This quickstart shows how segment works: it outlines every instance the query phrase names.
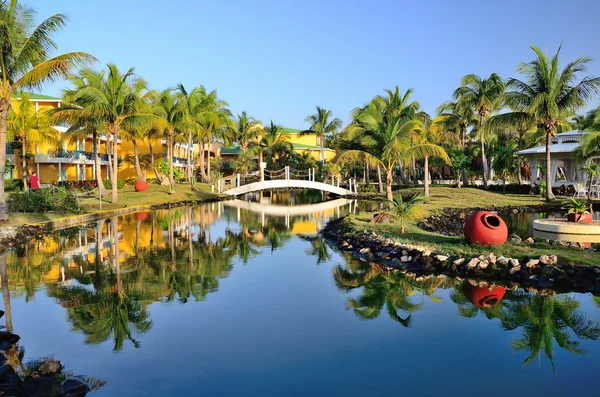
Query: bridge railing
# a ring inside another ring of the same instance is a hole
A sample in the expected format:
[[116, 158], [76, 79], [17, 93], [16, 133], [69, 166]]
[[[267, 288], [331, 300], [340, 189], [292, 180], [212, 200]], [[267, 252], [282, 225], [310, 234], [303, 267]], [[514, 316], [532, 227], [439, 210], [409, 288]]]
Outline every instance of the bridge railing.
[[357, 184], [355, 179], [349, 179], [342, 181], [341, 174], [333, 175], [322, 175], [317, 173], [315, 168], [310, 168], [305, 170], [295, 169], [287, 166], [279, 170], [272, 170], [262, 169], [258, 175], [252, 174], [247, 174], [243, 176], [240, 174], [235, 174], [221, 179], [217, 181], [217, 185], [213, 187], [213, 191], [220, 193], [234, 187], [238, 187], [249, 184], [263, 181], [276, 180], [303, 180], [315, 182], [320, 182], [330, 184], [333, 186], [346, 188], [352, 192], [357, 194]]

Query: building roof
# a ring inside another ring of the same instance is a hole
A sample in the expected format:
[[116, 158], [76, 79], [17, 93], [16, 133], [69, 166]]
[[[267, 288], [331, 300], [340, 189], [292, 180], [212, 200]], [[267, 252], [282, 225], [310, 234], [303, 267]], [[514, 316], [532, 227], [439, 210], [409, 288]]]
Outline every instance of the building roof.
[[300, 134], [303, 130], [285, 127], [281, 129], [281, 134], [289, 134], [291, 135]]
[[[302, 150], [302, 149], [307, 150], [319, 150], [321, 149], [320, 146], [309, 145], [296, 143], [292, 143], [293, 148], [295, 149]], [[333, 150], [329, 148], [328, 148], [324, 148], [324, 150]]]
[[[574, 151], [579, 145], [579, 143], [562, 143], [558, 144], [552, 144], [550, 147], [552, 153], [570, 153]], [[546, 150], [546, 146], [540, 146], [531, 148], [519, 151], [517, 154], [520, 155], [544, 154]]]
[[[62, 101], [61, 98], [45, 95], [32, 93], [28, 93], [30, 98], [30, 100], [37, 101]], [[20, 99], [21, 93], [22, 92], [16, 92], [14, 96], [16, 99]]]
[[[552, 138], [550, 149], [551, 153], [572, 153], [580, 144], [580, 138], [588, 134], [582, 131], [574, 130], [558, 134]], [[517, 155], [529, 155], [544, 154], [546, 150], [546, 146], [545, 145], [518, 151]]]
[[221, 154], [232, 155], [237, 155], [240, 151], [241, 149], [238, 147], [222, 147], [221, 150]]

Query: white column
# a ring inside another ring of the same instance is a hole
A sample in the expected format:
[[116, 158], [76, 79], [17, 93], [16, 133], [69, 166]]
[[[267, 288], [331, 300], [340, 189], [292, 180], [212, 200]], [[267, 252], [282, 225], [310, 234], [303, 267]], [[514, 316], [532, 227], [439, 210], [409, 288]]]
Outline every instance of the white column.
[[40, 164], [38, 163], [36, 163], [36, 172], [38, 177], [39, 183], [41, 183], [40, 174]]
[[61, 182], [62, 180], [62, 169], [61, 162], [59, 162], [58, 165], [58, 181]]
[[236, 174], [236, 187], [240, 187], [241, 185], [241, 176], [238, 172], [238, 174]]
[[77, 179], [79, 182], [80, 178], [80, 164], [78, 163], [76, 165]]

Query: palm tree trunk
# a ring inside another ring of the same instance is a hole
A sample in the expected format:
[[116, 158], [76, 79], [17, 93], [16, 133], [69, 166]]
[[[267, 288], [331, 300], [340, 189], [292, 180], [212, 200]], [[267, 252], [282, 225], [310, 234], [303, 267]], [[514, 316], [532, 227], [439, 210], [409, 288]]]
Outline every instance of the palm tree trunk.
[[546, 133], [546, 202], [554, 201], [555, 197], [552, 191], [551, 169], [551, 131], [547, 130]]
[[320, 137], [320, 151], [321, 161], [324, 165], [325, 163], [324, 144], [325, 135], [324, 137], [324, 135]]
[[28, 192], [28, 169], [26, 149], [26, 138], [24, 135], [21, 140], [22, 145], [21, 152], [22, 162], [23, 184], [23, 188], [24, 192]]
[[118, 183], [117, 185], [118, 177], [118, 131], [114, 130], [112, 136], [113, 134], [113, 146], [112, 148], [113, 152], [113, 156], [112, 160], [113, 164], [113, 173], [111, 181], [112, 195], [111, 199], [111, 203], [116, 204], [118, 200]]
[[132, 140], [133, 146], [134, 155], [135, 165], [136, 172], [138, 179], [145, 182], [145, 179], [140, 166], [138, 150], [137, 141], [134, 137]]
[[6, 159], [6, 149], [7, 127], [7, 120], [10, 107], [10, 98], [0, 98], [0, 221], [4, 221], [8, 220], [8, 207], [6, 203], [4, 189], [4, 178]]
[[523, 184], [523, 180], [521, 170], [521, 156], [517, 156], [517, 165], [518, 169], [517, 172], [518, 184], [521, 185]]
[[170, 187], [171, 193], [174, 193], [174, 183], [173, 162], [173, 136], [171, 132], [168, 137], [168, 146], [169, 168], [169, 175]]
[[191, 154], [192, 140], [192, 134], [189, 130], [188, 135], [187, 162], [186, 170], [187, 174], [187, 179], [190, 184], [192, 183], [192, 169], [191, 164], [192, 158]]
[[[466, 128], [462, 128], [462, 137], [461, 144], [463, 151], [466, 155], [466, 141]], [[467, 173], [465, 168], [462, 169], [462, 174], [463, 184], [468, 187], [468, 178]], [[460, 181], [458, 184], [458, 188], [460, 188]], [[460, 178], [460, 175], [457, 177]]]
[[379, 193], [383, 193], [384, 191], [383, 187], [381, 171], [379, 163], [377, 165], [377, 170], [379, 189]]
[[205, 146], [204, 142], [200, 142], [200, 154], [201, 152], [200, 161], [200, 167], [202, 180], [207, 183], [208, 179], [206, 174], [205, 165], [205, 151], [204, 146]]
[[411, 175], [413, 182], [413, 183], [417, 183], [416, 166], [416, 160], [413, 156], [412, 161]]
[[401, 181], [403, 185], [407, 185], [409, 182], [405, 174], [403, 165], [400, 163], [398, 163], [399, 168], [399, 172], [400, 180]]
[[0, 255], [0, 273], [1, 283], [3, 295], [4, 305], [6, 324], [6, 330], [9, 332], [13, 332], [12, 315], [11, 309], [10, 294], [8, 282], [7, 267], [7, 263], [6, 263], [8, 252], [6, 251]]
[[206, 147], [207, 161], [207, 173], [206, 171], [207, 178], [207, 182], [210, 180], [211, 176], [211, 165], [210, 150], [211, 146], [209, 143]]
[[[393, 180], [393, 167], [391, 166], [386, 169], [386, 197], [389, 201], [393, 200], [392, 186]], [[379, 166], [378, 164], [378, 168], [379, 170]]]
[[488, 172], [487, 161], [485, 153], [484, 141], [485, 141], [481, 128], [483, 120], [483, 115], [480, 115], [480, 117], [478, 125], [478, 130], [480, 134], [481, 149], [481, 153], [483, 170], [483, 184], [484, 188], [487, 188], [487, 182]]
[[99, 153], [99, 145], [100, 147], [98, 136], [97, 129], [93, 127], [92, 134], [93, 143], [94, 161], [94, 165], [96, 180], [98, 186], [100, 198], [104, 196], [106, 192], [104, 187], [102, 178], [100, 162]]
[[425, 156], [424, 161], [424, 191], [425, 197], [427, 200], [430, 196], [429, 187], [429, 161], [428, 163], [429, 156]]
[[365, 183], [368, 187], [370, 183], [370, 168], [369, 164], [367, 160], [365, 160]]

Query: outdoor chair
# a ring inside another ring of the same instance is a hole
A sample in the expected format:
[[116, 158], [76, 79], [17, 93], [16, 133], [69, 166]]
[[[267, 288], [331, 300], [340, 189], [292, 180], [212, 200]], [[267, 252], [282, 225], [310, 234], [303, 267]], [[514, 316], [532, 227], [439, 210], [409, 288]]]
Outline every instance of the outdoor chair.
[[588, 193], [588, 189], [582, 184], [584, 183], [579, 183], [579, 184], [575, 186], [575, 193], [573, 197], [587, 197]]

